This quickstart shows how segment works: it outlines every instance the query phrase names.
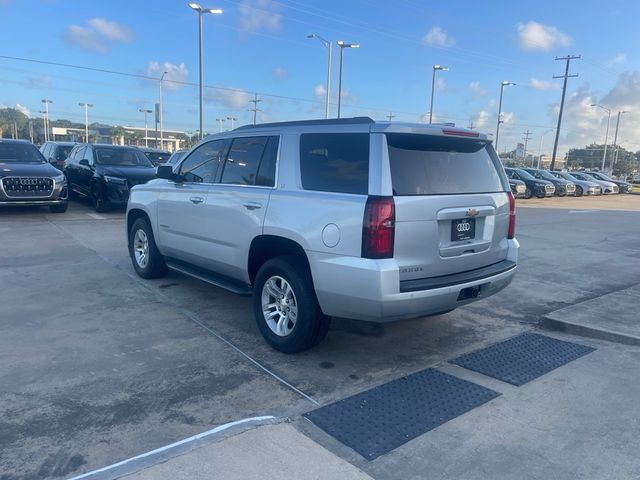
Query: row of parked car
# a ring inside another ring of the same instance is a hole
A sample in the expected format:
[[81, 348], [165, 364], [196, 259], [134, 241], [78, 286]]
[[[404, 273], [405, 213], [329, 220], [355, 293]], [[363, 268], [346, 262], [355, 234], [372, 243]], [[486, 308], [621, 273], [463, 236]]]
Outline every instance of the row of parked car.
[[534, 196], [541, 198], [556, 196], [580, 196], [605, 195], [623, 193], [631, 193], [634, 185], [625, 181], [613, 179], [602, 172], [582, 171], [553, 171], [531, 168], [505, 168], [512, 192], [516, 198], [530, 198]]

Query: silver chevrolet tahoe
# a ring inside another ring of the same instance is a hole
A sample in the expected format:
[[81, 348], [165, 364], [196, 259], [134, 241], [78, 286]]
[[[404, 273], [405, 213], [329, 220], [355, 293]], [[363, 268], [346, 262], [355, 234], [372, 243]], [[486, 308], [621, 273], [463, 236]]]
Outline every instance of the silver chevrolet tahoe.
[[128, 249], [136, 272], [145, 279], [163, 276], [168, 268], [240, 294], [253, 295], [253, 307], [258, 327], [268, 343], [281, 352], [292, 353], [308, 349], [325, 338], [331, 316], [382, 322], [438, 314], [496, 293], [508, 285], [515, 274], [519, 244], [515, 238], [515, 204], [505, 173], [488, 138], [479, 132], [433, 125], [381, 122], [361, 118], [301, 121], [246, 126], [205, 138], [175, 166], [159, 166], [157, 179], [132, 188], [127, 209]]

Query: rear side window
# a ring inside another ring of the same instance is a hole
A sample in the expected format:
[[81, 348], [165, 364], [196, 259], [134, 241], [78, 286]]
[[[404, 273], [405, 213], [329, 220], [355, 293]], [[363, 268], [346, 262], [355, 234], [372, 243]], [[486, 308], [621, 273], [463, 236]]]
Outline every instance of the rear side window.
[[369, 133], [332, 133], [330, 134], [302, 134], [300, 138], [300, 162], [302, 186], [307, 190], [312, 190], [366, 195], [368, 191], [369, 165]]
[[[245, 137], [234, 139], [226, 161], [220, 182], [223, 184], [246, 185], [262, 185], [273, 186], [273, 175], [269, 170], [268, 162], [272, 162], [275, 169], [275, 157], [272, 158], [273, 152], [273, 147], [269, 153], [267, 147], [269, 143], [270, 137]], [[259, 172], [263, 158], [265, 162], [264, 172]], [[259, 178], [260, 175], [270, 178]], [[275, 146], [277, 150], [277, 138]], [[268, 158], [264, 158], [266, 153]]]
[[404, 134], [386, 134], [394, 195], [402, 196], [417, 195], [473, 194], [506, 191], [497, 167], [497, 160], [488, 143], [483, 141], [428, 135]]

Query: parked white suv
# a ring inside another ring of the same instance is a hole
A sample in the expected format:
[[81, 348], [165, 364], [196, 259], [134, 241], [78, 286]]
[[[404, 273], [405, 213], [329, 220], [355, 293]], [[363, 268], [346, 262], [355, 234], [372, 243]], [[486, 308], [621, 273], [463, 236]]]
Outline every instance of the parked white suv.
[[281, 352], [293, 353], [312, 347], [325, 337], [331, 316], [381, 322], [443, 313], [507, 287], [515, 273], [519, 245], [514, 236], [515, 204], [505, 173], [488, 138], [478, 132], [432, 125], [378, 122], [365, 118], [288, 122], [247, 126], [206, 138], [190, 151], [176, 167], [159, 166], [157, 179], [131, 189], [127, 212], [127, 229], [130, 255], [136, 272], [145, 279], [163, 276], [169, 268], [241, 294], [252, 295], [257, 325], [268, 343]]

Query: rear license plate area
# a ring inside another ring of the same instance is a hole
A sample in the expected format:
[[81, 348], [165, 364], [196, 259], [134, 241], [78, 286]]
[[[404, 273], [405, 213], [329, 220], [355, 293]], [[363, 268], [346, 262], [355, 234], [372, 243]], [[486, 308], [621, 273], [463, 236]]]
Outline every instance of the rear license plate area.
[[477, 298], [484, 289], [489, 284], [481, 284], [483, 285], [478, 285], [471, 287], [464, 288], [460, 291], [458, 296], [457, 301], [461, 301], [466, 300]]
[[475, 219], [471, 218], [472, 219], [463, 219], [453, 220], [451, 224], [451, 241], [454, 242], [467, 240], [475, 238]]

